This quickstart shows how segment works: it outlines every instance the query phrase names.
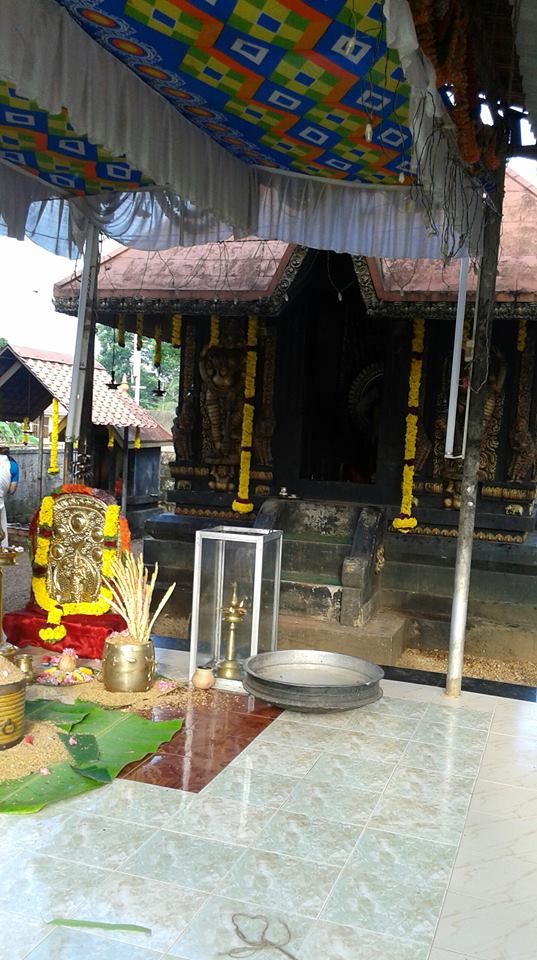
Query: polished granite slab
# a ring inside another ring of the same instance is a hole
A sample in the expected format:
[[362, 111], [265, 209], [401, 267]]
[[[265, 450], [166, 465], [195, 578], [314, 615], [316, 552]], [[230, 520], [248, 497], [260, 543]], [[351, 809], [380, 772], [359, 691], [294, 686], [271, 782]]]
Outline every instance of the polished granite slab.
[[[535, 895], [537, 880], [537, 705], [468, 691], [457, 701], [447, 700], [438, 686], [409, 684], [399, 679], [383, 681], [384, 699], [363, 709], [332, 715], [281, 713], [251, 698], [212, 693], [205, 706], [187, 702], [184, 729], [157, 756], [146, 759], [110, 786], [28, 817], [0, 818], [0, 846], [4, 855], [0, 877], [0, 960], [212, 960], [250, 956], [259, 960], [516, 960], [533, 960], [537, 938]], [[152, 929], [150, 934], [123, 931], [50, 929], [45, 922], [53, 916], [87, 917], [102, 922], [139, 923]], [[157, 711], [159, 718], [175, 714], [169, 709]], [[6, 931], [21, 931], [14, 939]]]

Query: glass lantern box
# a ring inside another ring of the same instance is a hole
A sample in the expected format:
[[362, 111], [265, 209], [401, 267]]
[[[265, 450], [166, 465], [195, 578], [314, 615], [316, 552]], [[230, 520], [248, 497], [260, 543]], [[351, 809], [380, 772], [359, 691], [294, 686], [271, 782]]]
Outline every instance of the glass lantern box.
[[198, 666], [212, 666], [218, 678], [229, 680], [239, 680], [243, 661], [255, 653], [268, 652], [276, 648], [279, 604], [282, 540], [282, 532], [250, 528], [222, 526], [196, 532], [189, 677], [191, 677]]

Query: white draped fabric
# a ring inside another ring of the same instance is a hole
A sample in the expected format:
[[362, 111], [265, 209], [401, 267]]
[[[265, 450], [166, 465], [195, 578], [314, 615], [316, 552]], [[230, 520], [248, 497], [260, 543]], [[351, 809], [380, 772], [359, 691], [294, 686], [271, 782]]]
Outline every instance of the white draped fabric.
[[[414, 149], [431, 198], [426, 214], [410, 188], [348, 184], [270, 171], [242, 163], [206, 136], [117, 59], [91, 39], [54, 0], [3, 0], [0, 39], [0, 79], [12, 81], [20, 95], [36, 98], [41, 107], [53, 113], [66, 106], [74, 128], [117, 155], [126, 155], [128, 162], [165, 189], [69, 200], [49, 187], [5, 167], [0, 167], [0, 231], [16, 237], [25, 233], [43, 246], [71, 256], [82, 246], [88, 219], [114, 240], [143, 249], [163, 249], [251, 235], [360, 255], [407, 258], [441, 257], [462, 238], [470, 252], [478, 253], [481, 236], [481, 204], [474, 185], [460, 181], [450, 185], [449, 209], [445, 203], [448, 162], [445, 137], [435, 140], [432, 132], [443, 112], [430, 67], [420, 53], [407, 0], [384, 0], [389, 45], [397, 49], [412, 88], [411, 115], [420, 121]], [[470, 223], [466, 215], [471, 201], [475, 207]], [[435, 161], [423, 162], [430, 152]], [[44, 198], [53, 196], [53, 203], [43, 203]]]

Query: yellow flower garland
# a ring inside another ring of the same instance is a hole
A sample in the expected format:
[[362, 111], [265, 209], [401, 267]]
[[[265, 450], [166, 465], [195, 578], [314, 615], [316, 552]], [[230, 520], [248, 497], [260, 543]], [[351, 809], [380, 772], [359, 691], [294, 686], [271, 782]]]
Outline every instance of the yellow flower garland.
[[162, 354], [162, 329], [161, 324], [157, 323], [155, 326], [155, 335], [154, 358], [154, 366], [158, 368], [161, 366]]
[[404, 461], [401, 488], [401, 496], [400, 513], [393, 521], [392, 525], [394, 530], [403, 533], [408, 533], [417, 526], [417, 519], [412, 517], [413, 497], [413, 490], [416, 448], [418, 427], [418, 411], [422, 369], [424, 340], [424, 321], [416, 318], [413, 323], [412, 348], [412, 356], [409, 376], [404, 454]]
[[48, 470], [49, 474], [54, 475], [59, 473], [58, 463], [57, 459], [58, 453], [59, 412], [59, 406], [57, 398], [53, 398], [52, 403], [52, 416], [51, 439], [51, 443], [50, 462]]
[[239, 477], [237, 496], [232, 505], [233, 511], [243, 514], [251, 513], [254, 508], [249, 495], [250, 481], [251, 453], [252, 445], [254, 414], [255, 382], [257, 359], [257, 318], [254, 314], [248, 318], [247, 347], [244, 396]]
[[219, 330], [219, 320], [218, 315], [212, 313], [210, 320], [210, 333], [209, 348], [213, 347], [218, 346], [220, 333]]
[[108, 435], [107, 448], [109, 449], [113, 449], [115, 440], [114, 430], [113, 426], [109, 425], [108, 428]]
[[[39, 638], [47, 643], [63, 639], [68, 631], [61, 623], [62, 617], [76, 614], [97, 616], [107, 613], [111, 608], [107, 601], [113, 597], [109, 589], [103, 588], [98, 600], [89, 602], [58, 604], [48, 593], [45, 575], [33, 574], [32, 581], [32, 590], [36, 604], [47, 613], [47, 626], [39, 631]], [[48, 561], [51, 537], [42, 535], [42, 529], [52, 532], [54, 499], [51, 495], [44, 498], [39, 512], [36, 550], [33, 560], [34, 568], [45, 568]], [[112, 560], [117, 554], [117, 545], [119, 534], [119, 506], [113, 504], [106, 507], [103, 529], [104, 542], [116, 541], [116, 547], [105, 546], [102, 552], [101, 571], [102, 577], [110, 577], [112, 573]]]
[[28, 445], [29, 435], [29, 420], [26, 415], [23, 419], [23, 444], [24, 446]]
[[180, 347], [181, 343], [182, 314], [173, 314], [171, 322], [171, 346], [176, 349]]
[[119, 312], [117, 316], [117, 343], [118, 347], [125, 347], [125, 312]]
[[526, 347], [527, 335], [527, 320], [523, 319], [519, 319], [518, 324], [517, 347], [517, 352], [523, 353]]
[[140, 429], [138, 425], [135, 429], [134, 448], [135, 449], [137, 450], [141, 448], [141, 444]]

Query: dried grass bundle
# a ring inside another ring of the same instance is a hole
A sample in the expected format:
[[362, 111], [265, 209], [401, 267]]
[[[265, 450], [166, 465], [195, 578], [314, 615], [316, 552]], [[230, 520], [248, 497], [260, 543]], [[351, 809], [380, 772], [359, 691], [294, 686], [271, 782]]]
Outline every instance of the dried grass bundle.
[[144, 644], [148, 641], [154, 624], [175, 588], [175, 583], [169, 587], [152, 617], [150, 612], [152, 598], [158, 574], [158, 566], [156, 562], [154, 571], [150, 578], [147, 569], [144, 565], [142, 556], [135, 557], [132, 553], [125, 553], [122, 558], [115, 557], [111, 565], [111, 579], [103, 579], [104, 585], [112, 592], [112, 598], [108, 600], [111, 608], [125, 620], [129, 635], [127, 642]]

